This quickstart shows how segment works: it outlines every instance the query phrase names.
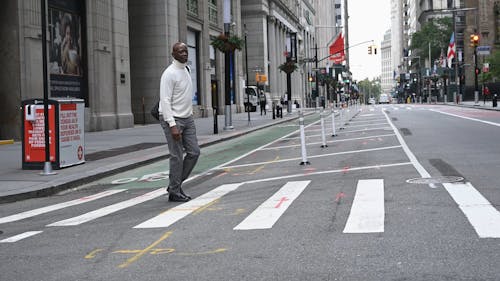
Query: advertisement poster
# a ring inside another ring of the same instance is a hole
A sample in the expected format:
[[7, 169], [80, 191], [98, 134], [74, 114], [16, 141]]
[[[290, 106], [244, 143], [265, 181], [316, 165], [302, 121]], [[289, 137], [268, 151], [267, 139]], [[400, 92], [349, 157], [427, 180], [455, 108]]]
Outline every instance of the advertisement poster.
[[86, 93], [84, 81], [84, 69], [83, 64], [85, 60], [82, 46], [84, 46], [82, 31], [82, 1], [63, 1], [49, 0], [49, 16], [48, 16], [50, 36], [49, 51], [50, 91], [52, 97], [72, 97], [86, 99]]
[[[44, 105], [35, 105], [35, 120], [31, 121], [25, 120], [24, 123], [25, 128], [24, 135], [25, 144], [24, 147], [25, 151], [24, 156], [25, 157], [24, 162], [45, 162], [45, 133], [44, 110]], [[55, 123], [55, 111], [53, 105], [49, 105], [49, 128], [51, 128], [49, 131], [50, 155], [50, 162], [55, 162], [56, 158], [55, 131], [54, 133]]]
[[85, 162], [84, 155], [84, 103], [60, 103], [59, 108], [59, 166], [64, 167]]

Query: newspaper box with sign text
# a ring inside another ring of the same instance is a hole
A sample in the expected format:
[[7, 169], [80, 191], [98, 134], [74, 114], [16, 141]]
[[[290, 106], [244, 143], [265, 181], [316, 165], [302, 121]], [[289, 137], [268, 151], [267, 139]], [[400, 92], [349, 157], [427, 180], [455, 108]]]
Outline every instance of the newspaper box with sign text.
[[[84, 101], [80, 99], [69, 99], [48, 99], [49, 127], [50, 161], [54, 169], [58, 169], [78, 164], [85, 163], [84, 150]], [[45, 135], [44, 108], [43, 99], [30, 99], [22, 101], [22, 169], [43, 169], [45, 160]]]

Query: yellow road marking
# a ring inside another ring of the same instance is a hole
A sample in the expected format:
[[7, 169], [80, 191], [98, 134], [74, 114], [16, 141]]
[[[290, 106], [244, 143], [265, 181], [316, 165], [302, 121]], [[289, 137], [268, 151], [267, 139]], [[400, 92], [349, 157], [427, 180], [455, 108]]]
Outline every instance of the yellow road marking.
[[229, 215], [237, 215], [242, 214], [247, 210], [243, 208], [239, 208], [237, 209], [231, 214]]
[[208, 208], [219, 202], [219, 199], [217, 199], [199, 208], [193, 212], [193, 215], [195, 215], [199, 214]]
[[257, 167], [255, 170], [249, 173], [251, 175], [256, 173], [263, 169], [266, 165], [271, 164], [277, 161], [281, 157], [277, 156], [276, 157], [274, 160], [270, 161], [269, 162]]
[[225, 248], [221, 248], [211, 251], [202, 252], [194, 253], [176, 253], [177, 255], [184, 256], [194, 256], [201, 255], [212, 254], [221, 253], [227, 251], [227, 249]]
[[168, 231], [159, 239], [144, 249], [139, 251], [136, 255], [130, 258], [124, 263], [120, 265], [119, 264], [119, 268], [124, 268], [128, 266], [139, 259], [140, 258], [145, 254], [150, 251], [157, 245], [167, 238], [172, 234], [172, 231]]
[[102, 251], [105, 249], [97, 249], [92, 251], [84, 257], [86, 258], [84, 259], [90, 259], [94, 258], [97, 253]]

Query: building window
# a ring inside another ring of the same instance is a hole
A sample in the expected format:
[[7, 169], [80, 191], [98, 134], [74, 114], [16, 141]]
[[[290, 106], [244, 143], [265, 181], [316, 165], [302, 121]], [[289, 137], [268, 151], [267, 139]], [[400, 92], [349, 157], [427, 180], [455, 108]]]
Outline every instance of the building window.
[[217, 4], [217, 0], [210, 0], [208, 4], [209, 12], [209, 19], [210, 23], [217, 24], [218, 22], [218, 13]]
[[188, 0], [186, 1], [187, 7], [187, 12], [193, 15], [198, 16], [198, 1], [196, 0]]

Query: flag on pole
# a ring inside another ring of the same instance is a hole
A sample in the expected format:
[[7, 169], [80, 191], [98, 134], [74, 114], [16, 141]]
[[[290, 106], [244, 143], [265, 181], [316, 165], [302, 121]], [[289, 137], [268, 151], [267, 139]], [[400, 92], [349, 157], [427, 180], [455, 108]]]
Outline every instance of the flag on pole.
[[452, 59], [456, 57], [456, 46], [455, 44], [454, 31], [451, 36], [450, 41], [447, 52], [447, 57], [448, 67], [452, 68], [451, 67], [452, 65]]
[[342, 32], [340, 32], [337, 37], [334, 41], [332, 45], [329, 46], [329, 56], [330, 54], [329, 60], [333, 61], [334, 64], [341, 64], [345, 60], [345, 56], [344, 37], [342, 36]]

